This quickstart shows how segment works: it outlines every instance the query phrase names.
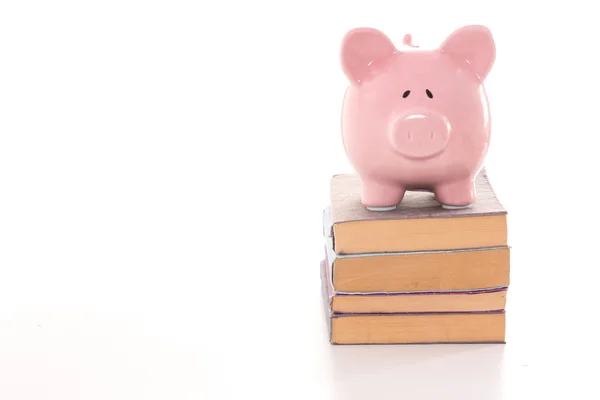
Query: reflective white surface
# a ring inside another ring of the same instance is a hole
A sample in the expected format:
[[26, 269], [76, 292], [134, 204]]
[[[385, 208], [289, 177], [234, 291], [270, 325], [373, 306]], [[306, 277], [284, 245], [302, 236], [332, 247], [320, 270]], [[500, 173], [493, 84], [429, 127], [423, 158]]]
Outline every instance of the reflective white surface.
[[223, 315], [211, 315], [201, 303], [184, 311], [164, 314], [148, 312], [59, 312], [3, 314], [0, 330], [0, 392], [5, 399], [130, 399], [201, 398], [232, 399], [255, 394], [274, 399], [284, 394], [288, 398], [345, 399], [362, 399], [372, 396], [385, 399], [396, 399], [400, 393], [415, 398], [432, 399], [442, 397], [450, 399], [474, 398], [507, 399], [555, 395], [579, 395], [585, 397], [597, 392], [593, 381], [596, 371], [592, 357], [598, 350], [591, 334], [572, 329], [573, 318], [557, 313], [564, 326], [550, 325], [551, 312], [528, 316], [515, 310], [509, 314], [509, 342], [505, 345], [338, 346], [327, 345], [324, 321], [320, 306], [308, 294], [318, 295], [317, 290], [307, 290], [302, 304], [291, 301], [296, 315], [282, 313], [284, 306], [280, 304], [239, 318], [225, 311]]

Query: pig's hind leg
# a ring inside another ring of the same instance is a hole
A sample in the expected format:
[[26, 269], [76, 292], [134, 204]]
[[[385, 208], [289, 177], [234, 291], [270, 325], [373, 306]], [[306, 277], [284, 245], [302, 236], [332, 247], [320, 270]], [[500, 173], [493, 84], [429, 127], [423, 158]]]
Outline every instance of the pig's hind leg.
[[388, 183], [382, 183], [367, 179], [361, 179], [361, 202], [369, 211], [391, 211], [396, 208], [397, 204], [401, 202], [405, 194], [406, 189], [404, 187]]
[[436, 199], [444, 209], [460, 209], [469, 207], [475, 202], [476, 198], [474, 183], [473, 179], [467, 179], [461, 181], [438, 185], [434, 191]]

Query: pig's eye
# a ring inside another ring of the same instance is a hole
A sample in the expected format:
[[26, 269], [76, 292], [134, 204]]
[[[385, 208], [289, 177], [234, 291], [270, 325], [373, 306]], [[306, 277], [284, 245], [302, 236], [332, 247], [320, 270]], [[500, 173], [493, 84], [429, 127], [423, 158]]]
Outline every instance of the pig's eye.
[[433, 98], [433, 94], [427, 89], [426, 88], [426, 93], [429, 98]]
[[408, 90], [404, 92], [402, 96], [404, 98], [408, 97], [410, 93], [410, 90]]

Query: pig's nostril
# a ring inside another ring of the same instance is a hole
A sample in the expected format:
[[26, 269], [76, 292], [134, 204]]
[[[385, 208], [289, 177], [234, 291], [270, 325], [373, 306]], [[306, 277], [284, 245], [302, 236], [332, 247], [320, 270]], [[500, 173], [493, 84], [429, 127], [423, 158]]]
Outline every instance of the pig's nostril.
[[431, 140], [432, 138], [433, 140], [434, 134], [434, 132], [430, 132], [429, 136]]
[[412, 132], [408, 132], [408, 139], [411, 140], [412, 140]]

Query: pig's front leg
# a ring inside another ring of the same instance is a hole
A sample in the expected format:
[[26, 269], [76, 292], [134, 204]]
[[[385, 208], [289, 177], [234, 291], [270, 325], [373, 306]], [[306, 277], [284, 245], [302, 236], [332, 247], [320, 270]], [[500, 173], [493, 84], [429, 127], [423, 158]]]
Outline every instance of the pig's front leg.
[[438, 185], [434, 190], [437, 201], [446, 209], [459, 209], [466, 208], [473, 204], [476, 200], [476, 196], [473, 178], [470, 178], [465, 180], [449, 183]]
[[398, 203], [400, 203], [404, 196], [406, 189], [402, 186], [386, 183], [377, 182], [369, 179], [362, 178], [361, 193], [361, 199], [362, 203], [368, 210], [375, 211], [391, 211], [395, 209]]

